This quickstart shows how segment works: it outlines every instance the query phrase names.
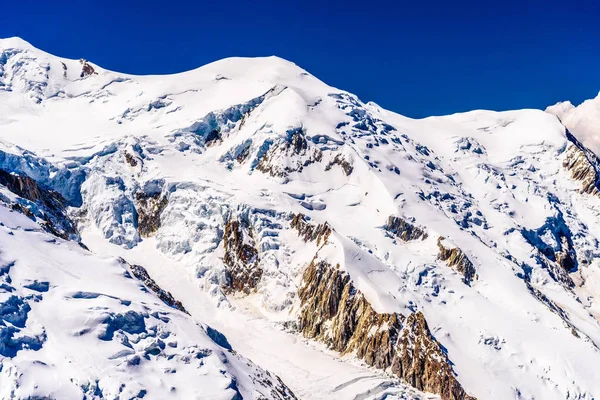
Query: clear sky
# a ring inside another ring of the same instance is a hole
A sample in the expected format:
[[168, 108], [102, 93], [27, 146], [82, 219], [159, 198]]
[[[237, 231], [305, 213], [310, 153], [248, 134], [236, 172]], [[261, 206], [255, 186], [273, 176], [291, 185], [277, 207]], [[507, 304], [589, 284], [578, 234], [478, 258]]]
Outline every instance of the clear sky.
[[105, 68], [134, 74], [171, 73], [192, 69], [212, 61], [231, 56], [257, 56], [276, 55], [294, 62], [329, 84], [356, 94], [364, 101], [374, 101], [384, 107], [411, 117], [446, 114], [478, 108], [498, 110], [521, 108], [541, 108], [564, 99], [577, 103], [597, 95], [600, 85], [600, 1], [562, 0], [449, 1], [435, 0], [393, 1], [370, 0], [322, 1], [165, 1], [86, 1], [19, 0], [2, 2], [0, 9], [0, 37], [19, 36], [48, 52], [70, 58], [85, 58]]

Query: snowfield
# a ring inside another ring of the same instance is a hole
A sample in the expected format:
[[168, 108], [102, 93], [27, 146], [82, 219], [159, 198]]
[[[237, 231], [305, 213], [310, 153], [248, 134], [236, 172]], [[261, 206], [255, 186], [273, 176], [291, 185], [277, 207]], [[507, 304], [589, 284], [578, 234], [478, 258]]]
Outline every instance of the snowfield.
[[[167, 398], [438, 399], [592, 399], [600, 397], [600, 260], [600, 161], [585, 145], [596, 151], [591, 122], [600, 117], [597, 107], [558, 105], [548, 110], [477, 111], [414, 121], [327, 85], [290, 62], [275, 57], [225, 59], [188, 72], [166, 76], [133, 76], [105, 70], [88, 61], [66, 60], [46, 53], [17, 38], [0, 40], [0, 173], [0, 185], [0, 398]], [[132, 276], [133, 265], [144, 267], [151, 280]]]

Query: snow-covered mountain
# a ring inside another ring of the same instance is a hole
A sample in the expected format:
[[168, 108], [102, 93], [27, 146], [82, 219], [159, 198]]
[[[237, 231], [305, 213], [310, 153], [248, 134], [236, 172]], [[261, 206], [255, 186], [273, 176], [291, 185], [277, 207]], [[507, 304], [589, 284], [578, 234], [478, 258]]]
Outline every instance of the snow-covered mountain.
[[[58, 239], [41, 231], [40, 227], [27, 216], [10, 209], [7, 202], [0, 207], [0, 236], [1, 256], [0, 279], [0, 356], [2, 368], [0, 375], [0, 397], [4, 399], [51, 398], [56, 399], [107, 398], [197, 398], [225, 399], [240, 398], [294, 399], [293, 394], [278, 378], [237, 354], [221, 333], [194, 320], [180, 304], [176, 310], [164, 304], [151, 292], [157, 285], [150, 279], [136, 280], [146, 273], [140, 266], [129, 265], [122, 260], [95, 256], [75, 243]], [[10, 204], [20, 204], [23, 199], [12, 199]], [[170, 294], [159, 292], [167, 302]], [[5, 191], [2, 200], [12, 196]]]
[[413, 121], [325, 84], [297, 66], [280, 58], [230, 58], [184, 73], [166, 76], [134, 76], [108, 71], [88, 61], [62, 59], [43, 52], [16, 38], [0, 40], [0, 213], [1, 298], [0, 311], [0, 394], [4, 398], [129, 398], [210, 398], [397, 399], [592, 399], [600, 396], [600, 303], [600, 204], [599, 159], [578, 140], [579, 132], [565, 118], [566, 110], [479, 111]]

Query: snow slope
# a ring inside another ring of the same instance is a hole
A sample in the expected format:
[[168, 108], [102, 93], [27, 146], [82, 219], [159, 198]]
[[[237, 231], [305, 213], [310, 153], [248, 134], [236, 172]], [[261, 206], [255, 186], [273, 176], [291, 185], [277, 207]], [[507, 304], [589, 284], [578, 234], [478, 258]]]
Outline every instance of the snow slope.
[[37, 224], [25, 216], [2, 205], [0, 209], [1, 286], [0, 291], [0, 361], [0, 398], [12, 398], [186, 398], [231, 399], [237, 395], [246, 398], [294, 398], [277, 378], [232, 351], [225, 337], [213, 329], [197, 322], [183, 312], [168, 307], [132, 276], [127, 265], [120, 259], [98, 257], [73, 242], [66, 242], [41, 231]]
[[[208, 323], [224, 333], [234, 348], [279, 376], [299, 398], [415, 398], [432, 396], [406, 387], [427, 388], [394, 371], [393, 365], [378, 369], [357, 351], [340, 354], [328, 338], [349, 327], [315, 310], [298, 294], [307, 284], [306, 273], [316, 261], [337, 269], [352, 282], [351, 302], [362, 296], [376, 315], [401, 315], [403, 333], [407, 328], [405, 317], [422, 313], [454, 376], [467, 394], [482, 399], [591, 399], [600, 396], [600, 381], [595, 367], [600, 362], [599, 273], [600, 203], [597, 160], [574, 139], [555, 116], [535, 109], [504, 112], [479, 111], [414, 121], [327, 85], [292, 63], [278, 58], [225, 59], [185, 73], [166, 76], [130, 76], [93, 66], [94, 73], [81, 75], [83, 63], [51, 56], [16, 38], [0, 40], [0, 169], [24, 175], [63, 195], [82, 242], [100, 257], [119, 257], [146, 268], [159, 285], [181, 301], [192, 317], [178, 316], [192, 325], [191, 319]], [[319, 240], [306, 240], [290, 223], [301, 212], [310, 224], [327, 223], [332, 232]], [[389, 225], [393, 216], [426, 233], [416, 238], [400, 237]], [[323, 334], [313, 335], [300, 324], [299, 315], [308, 311], [323, 322]], [[78, 258], [84, 251], [62, 241], [49, 247], [70, 248], [59, 256]], [[181, 325], [180, 333], [199, 332], [185, 343], [207, 340], [200, 329]], [[131, 298], [134, 284], [125, 283], [117, 298]], [[122, 264], [97, 261], [107, 271], [123, 269]], [[115, 384], [100, 382], [107, 397]], [[366, 338], [376, 337], [383, 327], [370, 331]], [[562, 112], [555, 111], [576, 136]], [[190, 385], [190, 396], [204, 384]], [[414, 373], [434, 382], [422, 369]], [[582, 190], [582, 182], [590, 181], [590, 190]]]

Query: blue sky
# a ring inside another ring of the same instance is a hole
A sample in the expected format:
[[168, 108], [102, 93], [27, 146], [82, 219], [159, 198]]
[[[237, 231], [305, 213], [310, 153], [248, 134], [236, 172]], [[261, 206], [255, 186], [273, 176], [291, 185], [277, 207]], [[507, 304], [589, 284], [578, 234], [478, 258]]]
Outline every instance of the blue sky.
[[181, 72], [227, 56], [253, 56], [276, 55], [291, 60], [329, 84], [355, 93], [364, 101], [374, 101], [384, 107], [411, 117], [445, 114], [479, 108], [498, 110], [521, 108], [541, 108], [567, 98], [575, 104], [600, 92], [600, 5], [593, 1], [579, 0], [557, 2], [533, 0], [477, 1], [352, 1], [209, 1], [72, 1], [23, 0], [2, 3], [0, 37], [19, 36], [48, 52], [70, 58], [86, 58], [108, 69], [137, 74]]

